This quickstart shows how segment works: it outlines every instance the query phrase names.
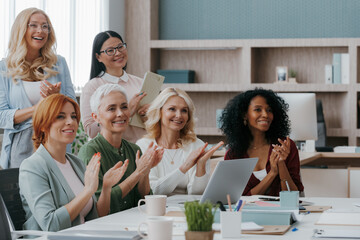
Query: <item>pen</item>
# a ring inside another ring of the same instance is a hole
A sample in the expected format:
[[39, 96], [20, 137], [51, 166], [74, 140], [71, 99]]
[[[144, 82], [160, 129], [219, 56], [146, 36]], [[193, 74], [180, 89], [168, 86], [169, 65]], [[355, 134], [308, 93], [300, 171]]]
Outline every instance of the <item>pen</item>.
[[289, 185], [287, 181], [285, 181], [286, 186], [288, 191], [290, 191], [290, 189]]
[[239, 210], [240, 212], [244, 206], [245, 206], [246, 202], [247, 201], [243, 201], [243, 202]]
[[241, 200], [239, 200], [235, 209], [235, 211], [239, 211], [239, 210], [241, 206], [243, 201]]
[[229, 207], [230, 212], [232, 212], [231, 201], [230, 195], [228, 193], [227, 195], [227, 199]]
[[219, 205], [219, 209], [222, 211], [226, 211], [226, 209], [221, 201], [218, 201], [217, 204]]

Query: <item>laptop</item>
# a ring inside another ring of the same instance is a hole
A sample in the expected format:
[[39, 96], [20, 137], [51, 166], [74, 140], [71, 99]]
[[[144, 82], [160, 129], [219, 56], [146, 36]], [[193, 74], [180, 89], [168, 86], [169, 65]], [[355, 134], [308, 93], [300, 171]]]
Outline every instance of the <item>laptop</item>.
[[236, 203], [240, 198], [246, 186], [251, 175], [258, 160], [258, 158], [245, 158], [243, 159], [238, 159], [222, 161], [218, 162], [218, 163], [208, 183], [202, 196], [201, 197], [200, 202], [202, 203], [208, 200], [214, 204], [218, 201], [225, 203], [227, 203], [227, 194], [229, 194], [231, 198], [232, 203]]

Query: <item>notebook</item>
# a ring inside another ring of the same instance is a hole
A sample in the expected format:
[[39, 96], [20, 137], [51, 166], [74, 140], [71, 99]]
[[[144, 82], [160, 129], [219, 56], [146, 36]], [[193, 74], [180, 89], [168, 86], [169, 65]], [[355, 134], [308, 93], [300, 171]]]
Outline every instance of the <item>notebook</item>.
[[210, 179], [200, 200], [201, 203], [207, 200], [215, 204], [218, 200], [224, 203], [227, 203], [227, 194], [229, 194], [231, 198], [231, 203], [236, 203], [240, 198], [244, 190], [251, 175], [258, 160], [258, 158], [245, 158], [243, 159], [238, 159], [222, 161], [218, 162], [218, 163]]
[[[164, 77], [160, 75], [151, 72], [148, 72], [144, 74], [144, 79], [140, 93], [141, 92], [146, 92], [146, 96], [140, 101], [139, 106], [142, 106], [146, 104], [150, 104], [158, 95], [161, 90], [162, 85], [164, 81]], [[130, 121], [130, 125], [139, 127], [144, 128], [145, 128], [145, 126], [138, 113], [135, 113], [133, 117], [132, 117]]]
[[92, 239], [113, 240], [138, 240], [143, 239], [138, 235], [137, 231], [117, 231], [97, 230], [67, 230], [69, 231], [60, 232], [47, 236], [47, 239], [52, 240], [85, 240]]

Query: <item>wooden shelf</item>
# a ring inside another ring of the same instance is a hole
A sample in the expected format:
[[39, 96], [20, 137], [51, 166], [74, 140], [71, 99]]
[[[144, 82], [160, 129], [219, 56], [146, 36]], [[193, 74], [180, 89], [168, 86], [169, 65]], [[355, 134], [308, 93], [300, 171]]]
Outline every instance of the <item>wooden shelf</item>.
[[[206, 136], [223, 136], [223, 134], [220, 129], [216, 128], [206, 127], [197, 127], [195, 130], [195, 131], [197, 135]], [[349, 131], [348, 129], [334, 128], [330, 128], [328, 129], [327, 130], [327, 136], [332, 137], [346, 137], [349, 135]], [[360, 138], [360, 130], [357, 130], [357, 136], [359, 136]]]
[[348, 129], [336, 128], [328, 128], [327, 131], [327, 136], [334, 137], [348, 137], [349, 135], [349, 131]]
[[150, 43], [150, 47], [153, 49], [163, 49], [178, 50], [194, 50], [192, 49], [199, 50], [208, 50], [217, 49], [221, 50], [226, 49], [234, 49], [243, 47], [245, 42], [244, 41], [234, 40], [151, 40]]
[[[224, 108], [229, 100], [239, 93], [250, 89], [259, 88], [270, 89], [276, 92], [287, 93], [316, 92], [316, 98], [322, 101], [327, 130], [332, 145], [344, 144], [355, 145], [360, 141], [360, 129], [357, 129], [357, 107], [356, 102], [360, 93], [360, 38], [286, 39], [225, 39], [159, 40], [159, 21], [158, 17], [159, 1], [152, 0], [140, 5], [131, 1], [126, 5], [128, 12], [137, 12], [128, 16], [126, 37], [129, 44], [128, 53], [129, 57], [128, 72], [138, 76], [143, 76], [145, 72], [161, 69], [189, 69], [195, 71], [195, 84], [164, 84], [163, 89], [167, 87], [175, 87], [180, 88], [188, 92], [196, 107], [196, 117], [198, 118], [196, 132], [203, 139], [216, 140], [223, 137], [221, 131], [215, 127], [216, 121], [216, 109]], [[349, 53], [349, 84], [325, 84], [325, 65], [332, 64], [334, 53]], [[275, 71], [277, 66], [286, 66], [297, 71], [297, 84], [275, 84]], [[131, 31], [131, 29], [141, 29], [141, 31]]]
[[206, 127], [198, 127], [195, 129], [195, 133], [200, 136], [224, 136], [220, 129], [216, 128]]
[[257, 87], [258, 88], [270, 89], [276, 92], [323, 92], [344, 93], [349, 92], [350, 86], [345, 84], [330, 84], [326, 85], [322, 84], [293, 84], [289, 83], [279, 84], [270, 84], [266, 83], [262, 84], [229, 84], [225, 83], [221, 84], [194, 83], [190, 84], [164, 84], [163, 88], [171, 87], [180, 88], [188, 92], [240, 92]]
[[193, 40], [150, 40], [150, 48], [155, 49], [162, 49], [164, 48], [184, 50], [185, 49], [192, 49], [196, 48], [200, 49], [215, 48], [223, 49], [230, 48], [240, 48], [246, 46], [250, 46], [253, 48], [283, 47], [340, 47], [346, 47], [351, 44], [358, 46], [360, 46], [360, 39], [354, 38], [346, 38], [348, 39], [339, 38], [317, 39], [308, 38], [304, 39], [221, 39], [209, 40], [205, 39]]
[[332, 93], [330, 92], [339, 93], [344, 92], [344, 93], [349, 91], [350, 87], [348, 84], [311, 84], [313, 83], [308, 84], [296, 83], [298, 84], [286, 83], [268, 83], [264, 84], [251, 84], [251, 88], [259, 87], [267, 89], [270, 89], [276, 92], [327, 92]]

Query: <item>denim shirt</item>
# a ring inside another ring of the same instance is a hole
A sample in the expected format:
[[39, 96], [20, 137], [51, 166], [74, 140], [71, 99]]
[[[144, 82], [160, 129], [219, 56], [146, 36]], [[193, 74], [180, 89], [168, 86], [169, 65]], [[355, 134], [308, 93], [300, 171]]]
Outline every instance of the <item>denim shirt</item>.
[[[13, 82], [12, 78], [7, 75], [7, 69], [5, 59], [0, 62], [0, 128], [4, 129], [3, 139], [1, 151], [0, 162], [1, 167], [5, 169], [9, 166], [11, 147], [14, 134], [22, 131], [28, 128], [32, 127], [32, 117], [18, 124], [14, 124], [14, 115], [17, 110], [31, 107], [32, 105], [26, 94], [22, 81], [18, 80], [16, 84]], [[61, 86], [60, 93], [61, 93], [70, 97], [76, 101], [76, 98], [67, 64], [64, 57], [57, 55], [58, 59], [56, 65], [52, 68], [60, 73], [46, 80], [52, 84], [54, 84], [61, 81]], [[32, 144], [31, 139], [29, 139], [29, 144]]]

